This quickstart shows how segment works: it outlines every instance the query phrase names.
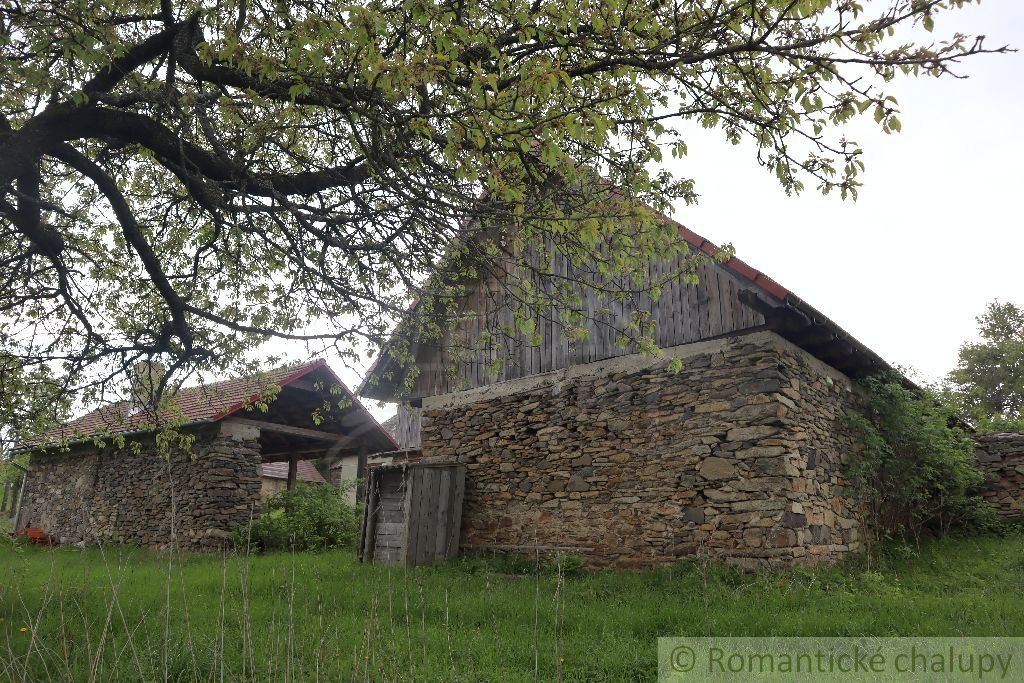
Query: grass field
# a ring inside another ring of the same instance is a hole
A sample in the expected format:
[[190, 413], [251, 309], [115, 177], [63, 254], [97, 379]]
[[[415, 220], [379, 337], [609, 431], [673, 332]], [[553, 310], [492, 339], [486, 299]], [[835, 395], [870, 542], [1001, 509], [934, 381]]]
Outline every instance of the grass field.
[[691, 562], [649, 572], [603, 572], [562, 575], [551, 570], [519, 574], [530, 567], [468, 557], [447, 566], [405, 571], [359, 565], [349, 553], [232, 557], [193, 556], [172, 558], [128, 549], [86, 550], [25, 548], [22, 552], [0, 549], [0, 680], [465, 680], [650, 680], [656, 675], [656, 637], [671, 635], [979, 635], [1024, 636], [1024, 536], [934, 541], [919, 549], [889, 549], [868, 569], [861, 558], [840, 567], [747, 575], [717, 566]]

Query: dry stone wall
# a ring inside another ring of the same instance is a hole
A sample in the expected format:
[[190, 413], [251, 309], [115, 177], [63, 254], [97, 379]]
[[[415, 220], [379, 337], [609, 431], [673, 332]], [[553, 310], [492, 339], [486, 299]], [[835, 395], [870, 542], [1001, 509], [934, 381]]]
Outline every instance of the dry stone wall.
[[988, 481], [982, 492], [983, 497], [993, 506], [1000, 515], [1010, 519], [1024, 518], [1024, 433], [999, 433], [976, 437], [976, 457], [980, 467], [988, 476]]
[[159, 453], [151, 441], [144, 442], [140, 453], [112, 448], [78, 450], [68, 453], [34, 453], [29, 471], [20, 526], [40, 527], [63, 543], [119, 543], [165, 548], [173, 542], [178, 549], [206, 549], [222, 547], [228, 542], [231, 528], [249, 521], [253, 508], [259, 504], [260, 481], [259, 472], [260, 453], [257, 430], [222, 423], [199, 432], [191, 452], [173, 452], [169, 457]]
[[[835, 559], [860, 546], [858, 523], [843, 495], [842, 458], [854, 442], [844, 429], [843, 414], [853, 398], [849, 380], [771, 332], [674, 347], [660, 360], [641, 356], [616, 359], [423, 401], [422, 447], [425, 460], [454, 460], [468, 465], [462, 541], [466, 546], [526, 552], [558, 546], [580, 549], [591, 565], [629, 567], [657, 565], [704, 553], [749, 568], [815, 563]], [[676, 373], [669, 366], [669, 356], [681, 357], [684, 369]]]

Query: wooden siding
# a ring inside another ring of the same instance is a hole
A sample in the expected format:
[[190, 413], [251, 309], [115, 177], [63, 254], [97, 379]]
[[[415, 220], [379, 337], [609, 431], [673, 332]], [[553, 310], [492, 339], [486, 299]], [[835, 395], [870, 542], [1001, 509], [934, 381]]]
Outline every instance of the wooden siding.
[[391, 467], [385, 466], [370, 470], [369, 495], [361, 528], [360, 559], [365, 562], [411, 567], [445, 561], [458, 555], [465, 480], [465, 467], [461, 465], [416, 463], [412, 465]]
[[394, 437], [401, 449], [414, 449], [420, 447], [421, 409], [403, 403], [398, 406], [396, 417]]
[[[616, 331], [625, 328], [636, 310], [648, 314], [655, 323], [654, 339], [659, 347], [669, 347], [721, 336], [762, 326], [765, 322], [762, 315], [739, 301], [739, 291], [751, 285], [741, 285], [735, 276], [717, 264], [710, 263], [697, 266], [698, 284], [689, 284], [678, 278], [665, 284], [656, 300], [646, 294], [639, 294], [634, 301], [603, 303], [606, 312], [600, 312], [597, 297], [592, 289], [582, 291], [582, 308], [589, 334], [584, 340], [572, 342], [566, 334], [556, 312], [547, 319], [536, 320], [543, 340], [536, 347], [521, 335], [508, 340], [498, 333], [495, 340], [482, 341], [483, 331], [511, 328], [513, 315], [502, 299], [503, 287], [495, 277], [486, 278], [468, 294], [464, 302], [465, 319], [451, 334], [449, 343], [421, 348], [417, 358], [418, 374], [411, 394], [413, 399], [477, 387], [638, 352], [635, 345], [622, 346]], [[675, 265], [651, 262], [649, 276], [653, 282], [676, 270]], [[574, 275], [564, 259], [553, 263], [552, 272], [571, 279]], [[457, 367], [453, 367], [457, 355], [452, 348], [473, 349], [464, 353]], [[539, 289], [545, 286], [544, 280], [535, 276], [532, 283]], [[493, 362], [501, 359], [500, 368], [494, 373]]]

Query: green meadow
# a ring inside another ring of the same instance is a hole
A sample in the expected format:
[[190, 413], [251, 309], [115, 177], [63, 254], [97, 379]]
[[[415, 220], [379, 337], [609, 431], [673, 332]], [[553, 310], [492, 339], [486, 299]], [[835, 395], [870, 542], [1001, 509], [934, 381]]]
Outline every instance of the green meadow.
[[409, 570], [360, 565], [349, 552], [249, 556], [169, 555], [131, 549], [2, 548], [0, 561], [0, 681], [60, 680], [77, 681], [152, 680], [192, 681], [303, 680], [613, 681], [654, 679], [657, 636], [851, 635], [1024, 636], [1024, 535], [1002, 537], [946, 539], [915, 547], [889, 547], [869, 564], [862, 556], [837, 567], [752, 574], [697, 560], [651, 571], [560, 571], [557, 565], [467, 556], [447, 565]]

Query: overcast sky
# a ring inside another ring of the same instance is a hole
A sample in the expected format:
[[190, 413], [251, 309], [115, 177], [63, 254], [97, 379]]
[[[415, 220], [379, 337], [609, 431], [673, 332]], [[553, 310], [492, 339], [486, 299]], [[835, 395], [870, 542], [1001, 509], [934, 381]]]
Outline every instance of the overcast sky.
[[[1024, 194], [1024, 54], [981, 56], [967, 60], [960, 69], [969, 79], [900, 79], [889, 90], [899, 99], [903, 132], [892, 136], [861, 125], [848, 134], [865, 148], [867, 166], [858, 202], [842, 201], [836, 196], [823, 197], [812, 189], [797, 197], [786, 197], [773, 175], [758, 166], [750, 149], [730, 146], [717, 131], [698, 130], [688, 139], [689, 156], [671, 168], [697, 181], [700, 205], [678, 207], [674, 218], [711, 240], [734, 245], [738, 256], [780, 282], [890, 362], [916, 370], [918, 379], [937, 380], [953, 367], [959, 345], [975, 336], [975, 318], [988, 302], [997, 298], [1024, 304], [1024, 222], [1021, 205]], [[1024, 3], [1020, 0], [985, 0], [981, 5], [950, 13], [936, 24], [936, 36], [958, 31], [987, 35], [986, 44], [1024, 47]], [[359, 371], [339, 368], [346, 382], [358, 383]], [[372, 412], [383, 417], [393, 412], [368, 400]]]
[[[787, 197], [773, 176], [756, 165], [749, 149], [732, 147], [713, 134], [691, 138], [688, 158], [672, 167], [697, 180], [700, 205], [677, 208], [675, 218], [712, 241], [733, 243], [738, 256], [783, 284], [892, 363], [916, 369], [924, 379], [938, 379], [952, 368], [960, 344], [975, 336], [976, 320], [987, 302], [997, 298], [1024, 304], [1024, 129], [1024, 53], [1008, 55], [978, 56], [962, 63], [965, 80], [923, 78], [897, 81], [889, 89], [899, 100], [903, 133], [889, 136], [863, 125], [849, 135], [864, 147], [866, 168], [858, 202], [845, 201], [809, 190], [797, 197]], [[936, 35], [956, 31], [986, 35], [986, 46], [1009, 44], [1024, 48], [1024, 3], [1019, 0], [984, 0], [983, 4], [952, 13], [936, 23]]]

